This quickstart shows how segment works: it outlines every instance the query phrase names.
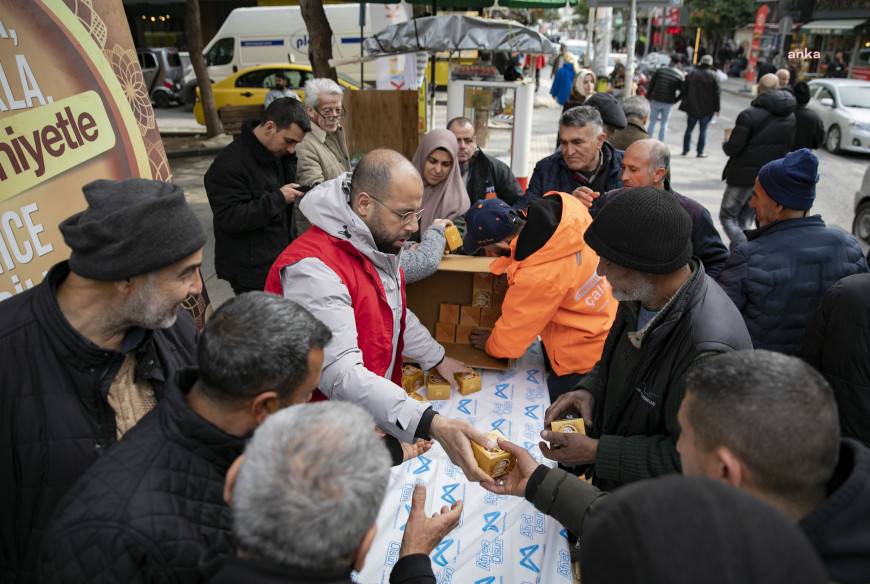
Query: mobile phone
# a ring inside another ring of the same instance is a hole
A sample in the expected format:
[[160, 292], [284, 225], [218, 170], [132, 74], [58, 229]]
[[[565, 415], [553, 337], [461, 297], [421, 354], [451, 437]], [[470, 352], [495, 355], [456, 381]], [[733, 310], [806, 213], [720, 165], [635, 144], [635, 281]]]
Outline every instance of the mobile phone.
[[298, 186], [294, 189], [302, 193], [306, 193], [312, 189], [320, 184], [321, 183], [314, 183], [314, 184]]

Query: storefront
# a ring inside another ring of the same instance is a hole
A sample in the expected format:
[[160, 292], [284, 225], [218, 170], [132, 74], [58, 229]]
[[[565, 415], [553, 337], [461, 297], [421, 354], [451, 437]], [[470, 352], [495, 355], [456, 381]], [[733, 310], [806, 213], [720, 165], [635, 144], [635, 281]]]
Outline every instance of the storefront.
[[828, 64], [839, 50], [843, 52], [844, 61], [849, 67], [849, 78], [870, 79], [870, 22], [865, 17], [856, 19], [816, 20], [802, 25], [793, 45], [795, 51], [805, 63], [802, 68], [811, 76], [819, 77], [824, 76]]

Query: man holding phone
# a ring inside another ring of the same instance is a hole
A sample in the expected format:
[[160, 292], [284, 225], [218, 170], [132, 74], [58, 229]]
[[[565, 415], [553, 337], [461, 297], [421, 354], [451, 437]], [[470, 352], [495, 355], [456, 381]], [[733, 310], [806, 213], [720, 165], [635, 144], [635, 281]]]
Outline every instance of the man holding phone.
[[240, 137], [228, 146], [217, 156], [204, 177], [205, 187], [214, 218], [215, 250], [216, 276], [229, 282], [235, 294], [264, 289], [266, 277], [273, 262], [292, 240], [293, 202], [302, 195], [296, 182], [296, 147], [311, 129], [310, 119], [300, 101], [290, 98], [281, 98], [272, 102], [266, 110], [262, 121], [249, 120], [244, 123]]

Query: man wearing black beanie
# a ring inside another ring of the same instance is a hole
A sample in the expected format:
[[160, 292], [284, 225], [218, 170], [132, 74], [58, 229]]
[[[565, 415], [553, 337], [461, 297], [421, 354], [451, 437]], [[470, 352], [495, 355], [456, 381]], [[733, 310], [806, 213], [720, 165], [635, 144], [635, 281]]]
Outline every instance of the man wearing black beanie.
[[[541, 447], [545, 456], [568, 466], [595, 465], [587, 471], [594, 485], [607, 491], [636, 480], [681, 471], [676, 445], [679, 429], [676, 416], [685, 391], [685, 375], [701, 362], [716, 353], [751, 348], [749, 336], [732, 302], [706, 275], [702, 263], [693, 256], [690, 239], [692, 224], [688, 215], [671, 195], [652, 187], [636, 187], [611, 198], [598, 213], [585, 235], [585, 242], [601, 257], [597, 273], [607, 278], [619, 306], [600, 359], [573, 391], [563, 395], [546, 411], [545, 424], [577, 412], [585, 419], [587, 435], [542, 431], [542, 438], [562, 448]], [[572, 504], [562, 499], [553, 481], [544, 481], [549, 471], [542, 471], [529, 478], [529, 490], [545, 489], [534, 497], [551, 498], [554, 504]]]
[[759, 228], [746, 232], [747, 241], [734, 250], [716, 279], [742, 314], [755, 348], [766, 349], [796, 356], [800, 355], [804, 330], [827, 289], [840, 279], [854, 274], [868, 272], [868, 267], [860, 246], [853, 236], [826, 227], [820, 215], [808, 216], [816, 194], [818, 159], [807, 149], [801, 149], [763, 166], [759, 172], [749, 204], [756, 212]]
[[180, 309], [182, 301], [203, 289], [199, 271], [206, 234], [179, 187], [167, 182], [129, 178], [123, 181], [97, 180], [82, 187], [88, 207], [65, 220], [58, 226], [71, 253], [69, 259], [53, 266], [42, 283], [0, 304], [0, 426], [5, 430], [0, 438], [0, 494], [0, 574], [18, 581], [35, 581], [37, 555], [44, 530], [58, 501], [91, 464], [159, 401], [175, 370], [195, 365], [197, 330], [191, 315]]

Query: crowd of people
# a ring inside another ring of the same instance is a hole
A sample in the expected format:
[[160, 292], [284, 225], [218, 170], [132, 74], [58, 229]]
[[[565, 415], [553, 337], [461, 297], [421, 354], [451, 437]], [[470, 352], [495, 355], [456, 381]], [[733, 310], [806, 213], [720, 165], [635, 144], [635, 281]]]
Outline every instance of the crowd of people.
[[[34, 288], [1, 303], [0, 462], [5, 470], [0, 481], [0, 573], [4, 582], [349, 582], [372, 544], [391, 466], [419, 456], [438, 442], [467, 479], [496, 494], [523, 497], [565, 527], [579, 544], [582, 579], [588, 582], [870, 582], [870, 274], [860, 244], [810, 213], [816, 195], [818, 160], [796, 137], [805, 135], [795, 114], [800, 92], [773, 74], [761, 77], [757, 96], [722, 146], [728, 158], [720, 220], [731, 245], [726, 247], [705, 207], [670, 186], [671, 153], [662, 141], [675, 103], [689, 118], [682, 155], [688, 155], [694, 125], [701, 127], [696, 155], [704, 157], [706, 125], [718, 111], [719, 84], [706, 54], [687, 77], [673, 66], [660, 69], [650, 81], [650, 101], [594, 92], [595, 76], [567, 60], [558, 73], [572, 76], [557, 130], [558, 150], [538, 162], [525, 193], [507, 166], [478, 148], [473, 122], [460, 116], [424, 136], [411, 160], [390, 149], [373, 149], [352, 166], [341, 122], [346, 117], [341, 86], [325, 78], [307, 81], [305, 100], [277, 96], [216, 159], [203, 178], [214, 220], [216, 272], [237, 294], [213, 313], [201, 332], [180, 305], [203, 288], [199, 273], [206, 234], [177, 185], [144, 179], [98, 180], [83, 187], [87, 207], [58, 226], [71, 253]], [[474, 330], [470, 343], [493, 357], [516, 358], [539, 336], [544, 348], [551, 405], [545, 415], [540, 452], [559, 466], [540, 465], [523, 446], [499, 438], [497, 445], [465, 419], [447, 417], [402, 390], [404, 361], [438, 373], [456, 390], [455, 374], [467, 373], [407, 307], [405, 286], [437, 271], [451, 226], [463, 234], [462, 254], [493, 257], [489, 270], [508, 281], [501, 316], [492, 328]], [[429, 554], [469, 510], [459, 501], [430, 516], [424, 512], [425, 485], [417, 485], [391, 583], [434, 583]], [[470, 443], [510, 451], [518, 460], [515, 470], [496, 481], [477, 466]], [[586, 434], [552, 433], [549, 424], [570, 414], [584, 418]]]

